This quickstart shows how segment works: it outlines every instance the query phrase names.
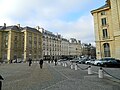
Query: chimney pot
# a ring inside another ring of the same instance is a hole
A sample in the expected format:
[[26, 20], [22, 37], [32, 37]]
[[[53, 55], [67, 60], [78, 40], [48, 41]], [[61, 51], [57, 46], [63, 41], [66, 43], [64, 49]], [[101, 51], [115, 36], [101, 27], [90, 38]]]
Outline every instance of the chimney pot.
[[4, 23], [4, 27], [6, 27], [6, 23]]

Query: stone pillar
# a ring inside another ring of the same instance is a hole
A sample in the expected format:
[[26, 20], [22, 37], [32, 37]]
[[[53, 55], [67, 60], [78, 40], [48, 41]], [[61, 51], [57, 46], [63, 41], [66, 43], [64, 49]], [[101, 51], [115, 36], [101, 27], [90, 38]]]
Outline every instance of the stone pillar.
[[12, 31], [9, 31], [8, 38], [8, 45], [7, 58], [8, 62], [11, 62], [9, 61], [13, 59], [13, 49], [12, 51], [14, 44], [13, 40], [14, 41], [13, 39], [14, 35]]
[[25, 62], [28, 58], [27, 59], [28, 51], [27, 46], [28, 48], [27, 41], [28, 41], [27, 36], [27, 31], [25, 31], [24, 34], [24, 60]]

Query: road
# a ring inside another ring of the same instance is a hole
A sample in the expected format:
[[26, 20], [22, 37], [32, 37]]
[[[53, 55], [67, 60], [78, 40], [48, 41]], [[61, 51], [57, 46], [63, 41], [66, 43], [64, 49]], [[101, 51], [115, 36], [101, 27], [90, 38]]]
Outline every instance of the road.
[[[0, 65], [0, 73], [4, 78], [2, 90], [120, 90], [120, 84], [119, 82], [115, 82], [111, 80], [106, 75], [103, 79], [99, 79], [97, 74], [88, 75], [87, 72], [87, 70], [78, 70], [70, 69], [70, 67], [69, 66], [65, 67], [61, 66], [63, 65], [58, 65], [56, 66], [52, 63], [44, 63], [44, 65], [43, 69], [40, 69], [39, 64], [34, 62], [30, 68], [27, 63], [15, 63], [13, 64], [6, 64]], [[82, 65], [81, 67], [87, 67], [83, 65]]]

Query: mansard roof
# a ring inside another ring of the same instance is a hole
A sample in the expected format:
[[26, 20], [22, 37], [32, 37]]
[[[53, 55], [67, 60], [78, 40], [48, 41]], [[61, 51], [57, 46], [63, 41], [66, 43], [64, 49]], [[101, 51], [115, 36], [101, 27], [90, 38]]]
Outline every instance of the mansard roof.
[[19, 31], [23, 28], [19, 28], [18, 26], [14, 25], [12, 26], [5, 26], [7, 27], [3, 26], [0, 26], [0, 30], [15, 30]]
[[26, 27], [23, 28], [23, 30], [26, 29], [24, 30], [29, 30], [33, 32], [39, 32], [40, 34], [40, 31], [34, 28], [26, 26]]
[[0, 26], [0, 30], [3, 30], [5, 28], [2, 26]]
[[91, 11], [92, 15], [94, 12], [100, 12], [98, 11], [109, 9], [111, 7], [110, 2], [110, 0], [107, 0], [105, 5], [102, 6], [96, 9]]
[[104, 5], [97, 9], [98, 11], [98, 9], [102, 9], [110, 6], [107, 4]]

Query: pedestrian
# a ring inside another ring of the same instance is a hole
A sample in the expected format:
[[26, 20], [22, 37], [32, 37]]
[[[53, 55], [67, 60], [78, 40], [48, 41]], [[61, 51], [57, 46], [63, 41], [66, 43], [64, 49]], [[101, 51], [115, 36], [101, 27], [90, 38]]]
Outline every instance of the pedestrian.
[[0, 90], [2, 90], [2, 80], [4, 80], [2, 76], [0, 74]]
[[30, 67], [32, 63], [32, 59], [30, 57], [28, 61], [29, 63], [29, 65]]
[[57, 59], [55, 59], [55, 67], [57, 64]]
[[43, 66], [43, 59], [40, 59], [39, 63], [41, 70]]

